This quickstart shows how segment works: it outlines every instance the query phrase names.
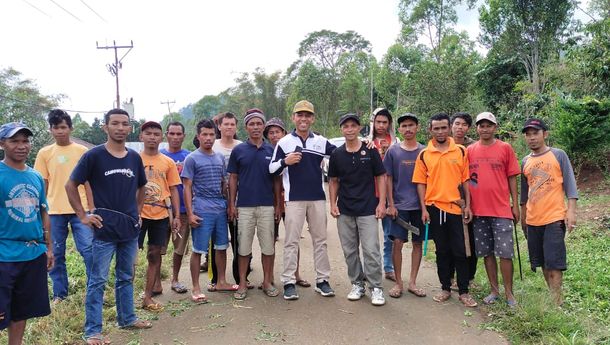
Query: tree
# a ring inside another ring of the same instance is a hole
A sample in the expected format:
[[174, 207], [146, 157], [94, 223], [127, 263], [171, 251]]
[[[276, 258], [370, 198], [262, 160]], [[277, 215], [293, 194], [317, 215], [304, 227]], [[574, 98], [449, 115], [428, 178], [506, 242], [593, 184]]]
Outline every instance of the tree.
[[205, 95], [198, 101], [193, 105], [192, 110], [194, 118], [199, 120], [208, 117], [208, 118], [213, 116], [219, 112], [222, 106], [222, 103], [219, 97], [214, 95]]
[[531, 90], [535, 95], [543, 90], [543, 84], [541, 78], [541, 65], [548, 57], [554, 53], [560, 39], [564, 34], [570, 22], [574, 7], [574, 0], [486, 0], [486, 4], [480, 8], [481, 42], [488, 47], [498, 49], [505, 56], [516, 55], [524, 66], [528, 79], [531, 83]]
[[317, 66], [334, 71], [340, 58], [344, 57], [345, 53], [355, 53], [360, 51], [371, 52], [370, 42], [354, 31], [347, 31], [343, 33], [339, 33], [328, 30], [322, 30], [308, 34], [306, 38], [300, 42], [298, 53], [301, 60], [310, 60]]
[[400, 90], [406, 78], [413, 68], [423, 59], [427, 52], [423, 46], [415, 47], [405, 46], [399, 43], [396, 43], [388, 48], [388, 50], [382, 60], [379, 72], [376, 74], [375, 83], [375, 90], [378, 96], [378, 104], [382, 104], [389, 109], [397, 110], [400, 106]]
[[89, 142], [89, 139], [90, 133], [92, 129], [91, 127], [86, 121], [82, 120], [81, 116], [78, 112], [72, 119], [73, 130], [72, 135], [72, 136]]
[[[57, 107], [58, 104], [63, 95], [48, 96], [42, 95], [33, 80], [28, 79], [24, 79], [21, 73], [11, 68], [0, 70], [0, 123], [2, 124], [14, 121], [22, 121], [32, 130], [34, 135], [32, 139], [32, 149], [27, 162], [32, 167], [38, 150], [51, 141], [51, 136], [48, 130], [48, 124], [46, 120], [46, 115], [50, 109]], [[4, 158], [2, 152], [0, 158]]]
[[452, 26], [456, 24], [458, 19], [455, 7], [465, 2], [470, 9], [475, 4], [476, 0], [401, 0], [399, 4], [399, 17], [403, 25], [402, 34], [402, 38], [403, 42], [412, 42], [416, 41], [416, 36], [423, 34], [428, 37], [430, 46], [437, 62], [440, 62], [441, 55], [438, 49], [445, 36], [453, 33]]

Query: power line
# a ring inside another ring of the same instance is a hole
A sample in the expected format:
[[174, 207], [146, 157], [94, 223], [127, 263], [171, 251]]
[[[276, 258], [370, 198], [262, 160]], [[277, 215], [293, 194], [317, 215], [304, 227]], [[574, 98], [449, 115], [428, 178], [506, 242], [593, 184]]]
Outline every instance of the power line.
[[[100, 47], [96, 40], [96, 45], [97, 49], [114, 49], [115, 63], [113, 64], [107, 64], [108, 71], [115, 77], [116, 85], [116, 107], [120, 109], [121, 103], [120, 104], [119, 84], [119, 71], [122, 67], [122, 59], [130, 52], [133, 47], [133, 42], [132, 40], [129, 46], [117, 46], [114, 40], [112, 46], [108, 46]], [[129, 49], [122, 57], [119, 61], [118, 56], [117, 49]]]
[[45, 12], [43, 11], [39, 8], [31, 3], [27, 0], [22, 0], [30, 6], [38, 11], [49, 18], [53, 18]]
[[[25, 101], [18, 99], [17, 99], [3, 95], [0, 95], [0, 98], [27, 105], [43, 110], [50, 110], [55, 108], [57, 107], [51, 107], [43, 105]], [[89, 114], [103, 114], [106, 112], [104, 111], [90, 111], [76, 110], [66, 109], [62, 108], [62, 110], [69, 112]]]
[[51, 2], [64, 11], [74, 18], [80, 22], [82, 22], [82, 20], [63, 7], [55, 1], [54, 0], [50, 0]]
[[83, 5], [84, 5], [92, 12], [96, 15], [103, 21], [107, 23], [107, 21], [97, 12], [83, 0], [80, 0]]

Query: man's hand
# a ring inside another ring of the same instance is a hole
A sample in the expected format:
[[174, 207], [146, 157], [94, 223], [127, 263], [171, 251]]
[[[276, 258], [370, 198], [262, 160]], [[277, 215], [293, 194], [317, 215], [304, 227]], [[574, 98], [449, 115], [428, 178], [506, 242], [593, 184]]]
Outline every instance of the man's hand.
[[172, 231], [175, 235], [176, 234], [179, 232], [182, 224], [181, 223], [180, 217], [175, 217], [173, 218]]
[[572, 232], [576, 226], [576, 216], [574, 211], [569, 209], [568, 210], [566, 214], [566, 217], [564, 221], [566, 226], [566, 231], [567, 229], [568, 233]]
[[98, 229], [102, 227], [104, 225], [102, 224], [103, 220], [102, 217], [96, 214], [85, 214], [84, 218], [80, 218], [81, 223], [94, 229]]
[[234, 221], [238, 218], [238, 211], [236, 207], [234, 206], [229, 206], [227, 210], [228, 216], [229, 221], [233, 222]]
[[383, 219], [381, 218], [385, 217], [386, 213], [385, 200], [384, 202], [380, 202], [376, 208], [375, 215], [377, 219]]
[[53, 245], [48, 245], [48, 248], [46, 253], [47, 259], [47, 270], [49, 271], [54, 267], [55, 261], [55, 260], [51, 246]]
[[279, 223], [281, 219], [282, 213], [282, 208], [280, 207], [274, 207], [274, 219], [276, 224], [280, 224]]
[[467, 224], [471, 222], [472, 218], [472, 214], [469, 206], [465, 206], [463, 210], [463, 220], [465, 224]]
[[425, 224], [430, 223], [430, 216], [426, 208], [423, 208], [422, 211], [422, 216], [421, 218], [423, 223]]
[[511, 209], [513, 217], [515, 224], [519, 223], [521, 218], [519, 205], [513, 205]]
[[336, 218], [340, 215], [340, 212], [338, 207], [336, 204], [331, 206], [331, 210], [330, 212], [333, 217]]
[[191, 226], [192, 227], [197, 227], [199, 226], [201, 221], [202, 221], [202, 218], [194, 214], [193, 214], [189, 216], [189, 223]]
[[293, 152], [289, 154], [284, 158], [284, 163], [289, 166], [292, 165], [296, 164], [300, 162], [302, 158], [302, 153], [300, 152]]
[[386, 214], [394, 219], [397, 217], [398, 213], [397, 208], [396, 210], [395, 206], [392, 205], [388, 207], [386, 211]]

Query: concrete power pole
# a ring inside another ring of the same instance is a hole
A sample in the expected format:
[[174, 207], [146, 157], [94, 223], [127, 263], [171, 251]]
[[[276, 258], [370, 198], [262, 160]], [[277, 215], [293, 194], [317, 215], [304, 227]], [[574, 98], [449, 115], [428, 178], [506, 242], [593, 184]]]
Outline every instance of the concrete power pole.
[[[114, 49], [115, 63], [113, 64], [107, 64], [107, 68], [110, 73], [115, 77], [116, 85], [116, 108], [120, 108], [121, 104], [120, 102], [119, 85], [119, 70], [123, 67], [121, 62], [126, 55], [130, 52], [133, 47], [133, 41], [130, 42], [130, 45], [121, 46], [117, 46], [114, 40], [112, 46], [106, 46], [100, 47], [96, 40], [96, 45], [97, 49]], [[129, 49], [119, 60], [118, 56], [118, 49]]]
[[171, 114], [170, 104], [174, 104], [176, 103], [174, 99], [174, 101], [170, 101], [169, 100], [165, 101], [161, 101], [160, 103], [162, 104], [166, 104], [168, 109], [168, 115], [170, 116], [169, 120], [170, 122], [173, 121]]

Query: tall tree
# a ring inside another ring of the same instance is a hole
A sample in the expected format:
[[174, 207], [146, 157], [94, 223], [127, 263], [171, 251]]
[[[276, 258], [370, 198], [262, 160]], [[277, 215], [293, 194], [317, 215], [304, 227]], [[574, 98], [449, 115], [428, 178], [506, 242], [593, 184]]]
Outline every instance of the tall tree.
[[344, 58], [345, 53], [353, 53], [363, 51], [370, 53], [371, 47], [370, 42], [354, 31], [347, 31], [343, 33], [339, 33], [328, 30], [321, 30], [309, 34], [304, 40], [300, 42], [298, 53], [299, 57], [303, 60], [310, 60], [320, 67], [334, 71], [340, 58]]
[[575, 4], [574, 0], [486, 0], [486, 4], [480, 7], [481, 42], [488, 47], [502, 51], [504, 56], [516, 55], [524, 66], [528, 79], [531, 83], [531, 92], [538, 95], [544, 87], [541, 78], [541, 65], [555, 50], [560, 39], [566, 31], [570, 22]]
[[441, 55], [438, 50], [442, 41], [446, 35], [453, 33], [453, 26], [457, 23], [458, 17], [455, 7], [464, 3], [471, 9], [477, 0], [401, 0], [399, 4], [399, 17], [403, 25], [402, 32], [402, 40], [405, 42], [412, 42], [416, 41], [416, 36], [423, 35], [427, 37], [434, 56], [437, 62], [441, 61]]

